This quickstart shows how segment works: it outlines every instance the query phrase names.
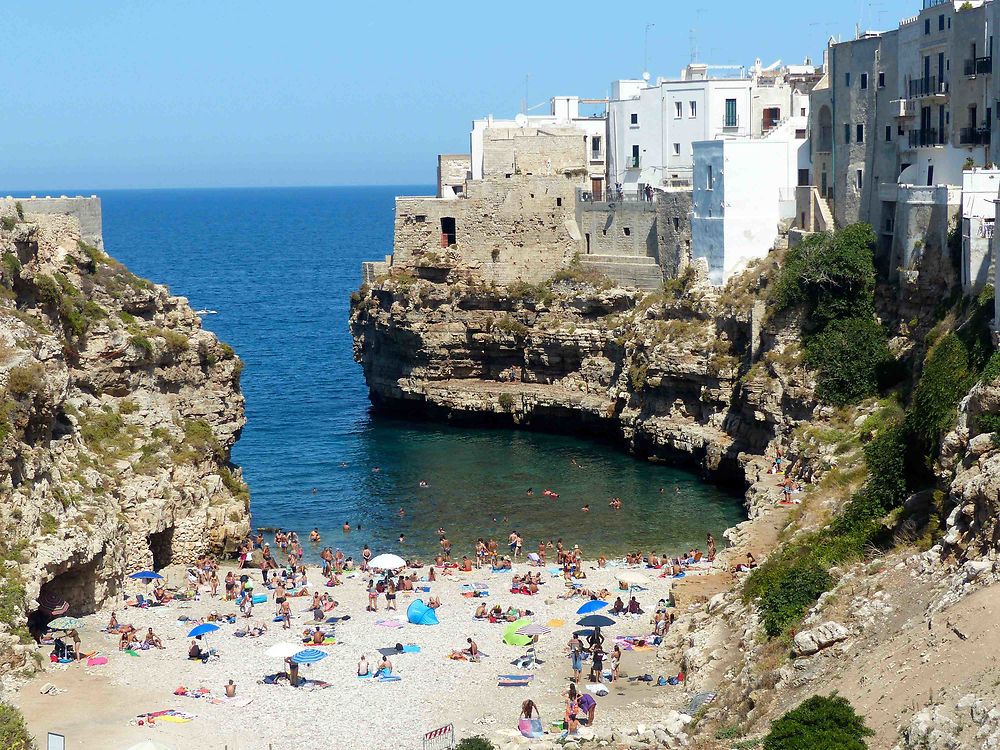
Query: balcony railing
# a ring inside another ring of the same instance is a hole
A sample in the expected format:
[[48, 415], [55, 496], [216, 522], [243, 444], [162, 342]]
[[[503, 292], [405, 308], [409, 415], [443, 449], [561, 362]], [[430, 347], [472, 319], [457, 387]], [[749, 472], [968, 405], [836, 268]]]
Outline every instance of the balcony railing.
[[909, 137], [908, 139], [910, 148], [921, 147], [943, 145], [944, 141], [944, 133], [940, 133], [936, 128], [929, 128], [928, 129], [914, 130], [909, 131]]
[[900, 99], [892, 102], [899, 107], [894, 113], [895, 116], [901, 118], [906, 118], [915, 116], [916, 112], [916, 101], [911, 98], [909, 99]]
[[919, 97], [942, 95], [946, 94], [948, 90], [948, 85], [946, 81], [938, 81], [936, 76], [929, 77], [910, 80], [908, 89], [910, 98]]
[[626, 168], [640, 168], [640, 156], [631, 155], [626, 158]]
[[726, 116], [723, 123], [723, 129], [734, 129], [739, 127], [739, 117], [737, 116], [732, 117]]
[[967, 76], [973, 76], [983, 74], [992, 74], [992, 56], [980, 57], [964, 60], [964, 74]]
[[990, 136], [991, 134], [989, 129], [984, 127], [966, 127], [959, 130], [959, 143], [962, 145], [989, 145], [991, 140]]

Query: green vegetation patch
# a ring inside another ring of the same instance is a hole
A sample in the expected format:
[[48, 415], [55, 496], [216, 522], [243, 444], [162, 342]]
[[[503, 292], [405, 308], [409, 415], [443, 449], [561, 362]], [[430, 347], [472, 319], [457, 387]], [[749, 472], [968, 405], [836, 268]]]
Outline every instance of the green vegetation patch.
[[763, 743], [763, 750], [867, 750], [866, 738], [874, 735], [874, 731], [866, 725], [863, 717], [859, 716], [847, 700], [835, 694], [827, 697], [816, 695], [806, 700], [796, 708], [789, 711], [773, 723]]

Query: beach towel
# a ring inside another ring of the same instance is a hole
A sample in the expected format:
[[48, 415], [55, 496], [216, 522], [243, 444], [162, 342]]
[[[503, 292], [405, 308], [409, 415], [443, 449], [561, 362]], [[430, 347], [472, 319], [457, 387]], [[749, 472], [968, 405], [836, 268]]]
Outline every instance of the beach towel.
[[509, 674], [507, 675], [499, 675], [498, 678], [500, 680], [517, 681], [530, 681], [534, 679], [535, 675], [527, 674], [522, 675], [520, 674]]
[[607, 696], [609, 693], [609, 689], [607, 685], [596, 683], [590, 683], [585, 686], [585, 689], [589, 692], [601, 696]]
[[393, 619], [381, 619], [375, 621], [375, 625], [388, 628], [394, 628], [392, 629], [403, 627], [403, 624], [397, 620]]
[[384, 675], [376, 678], [375, 677], [375, 681], [380, 683], [401, 681], [401, 676], [397, 675]]
[[498, 680], [497, 687], [526, 687], [530, 685], [529, 681], [523, 680]]
[[139, 655], [135, 650], [130, 648], [125, 650], [124, 649], [124, 653], [131, 656], [138, 657]]
[[106, 665], [108, 662], [108, 658], [104, 656], [94, 656], [87, 659], [87, 666], [95, 666]]
[[518, 728], [523, 737], [534, 739], [540, 738], [544, 736], [544, 731], [542, 723], [540, 719], [519, 719]]
[[405, 644], [403, 649], [403, 653], [420, 653], [421, 649], [419, 645], [413, 644]]
[[208, 702], [214, 705], [227, 705], [233, 707], [244, 707], [250, 704], [253, 699], [247, 696], [236, 696], [231, 698], [226, 696], [211, 697]]

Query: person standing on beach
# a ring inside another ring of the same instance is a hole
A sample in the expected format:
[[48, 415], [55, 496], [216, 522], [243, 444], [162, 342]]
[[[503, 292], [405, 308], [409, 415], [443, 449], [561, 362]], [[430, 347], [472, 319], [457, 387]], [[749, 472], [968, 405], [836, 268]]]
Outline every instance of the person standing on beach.
[[713, 562], [715, 558], [716, 554], [716, 543], [712, 534], [708, 532], [707, 537], [707, 558], [709, 562]]
[[291, 629], [291, 613], [290, 604], [287, 599], [281, 602], [279, 613], [283, 621], [283, 629]]
[[573, 682], [578, 683], [582, 676], [583, 656], [584, 646], [578, 635], [574, 634], [569, 643], [570, 655], [573, 673]]

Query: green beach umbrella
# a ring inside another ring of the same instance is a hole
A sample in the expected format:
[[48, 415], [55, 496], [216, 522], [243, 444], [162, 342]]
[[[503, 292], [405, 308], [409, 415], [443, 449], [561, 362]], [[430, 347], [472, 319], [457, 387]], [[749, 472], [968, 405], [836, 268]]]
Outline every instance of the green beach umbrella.
[[532, 637], [517, 634], [517, 630], [528, 625], [533, 621], [529, 618], [521, 618], [508, 625], [504, 632], [503, 641], [509, 645], [520, 647], [525, 646], [532, 642]]

